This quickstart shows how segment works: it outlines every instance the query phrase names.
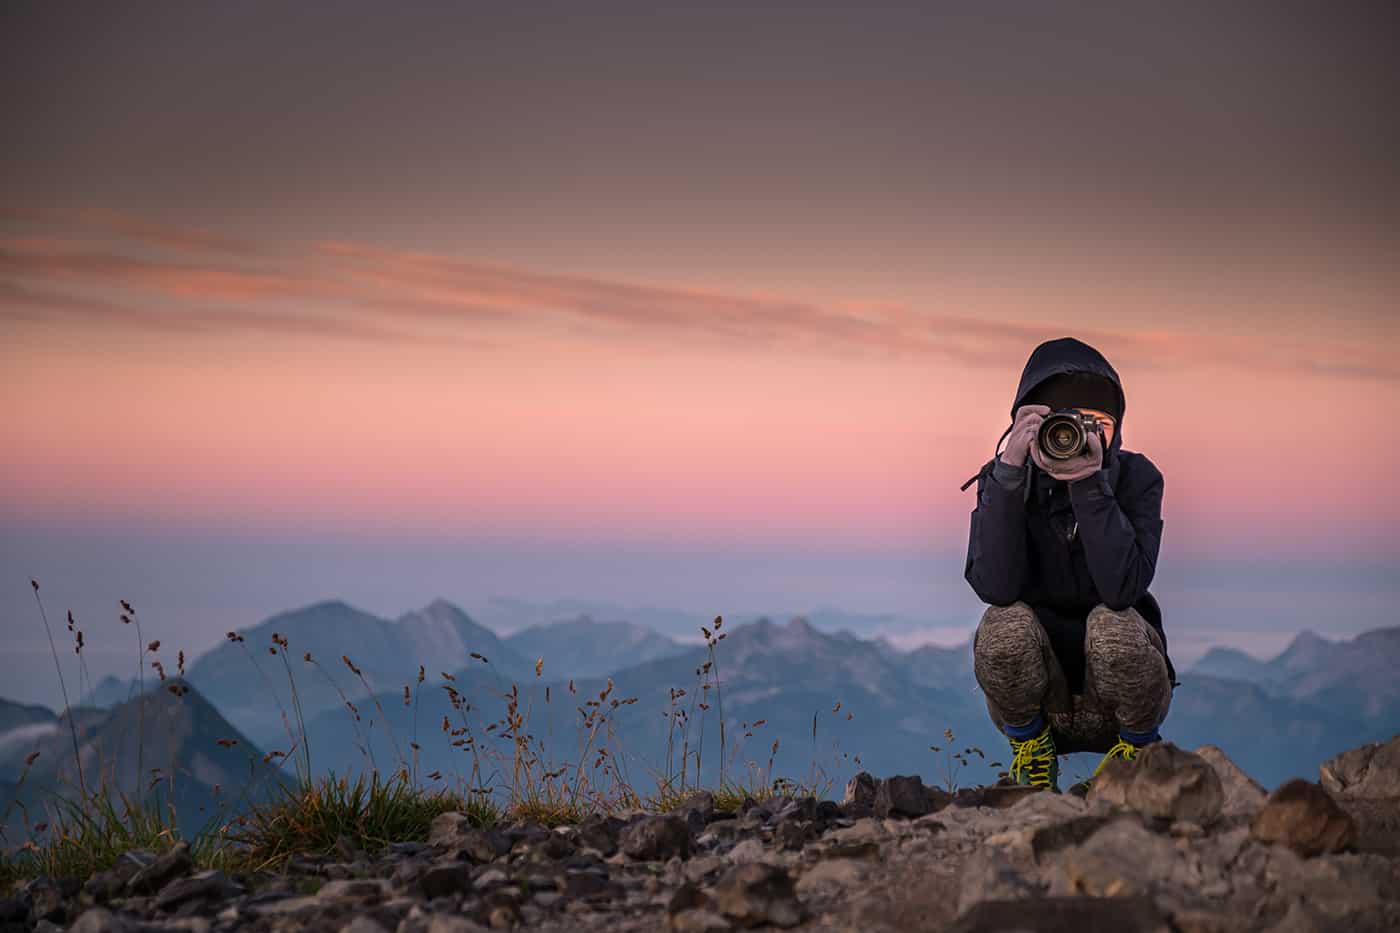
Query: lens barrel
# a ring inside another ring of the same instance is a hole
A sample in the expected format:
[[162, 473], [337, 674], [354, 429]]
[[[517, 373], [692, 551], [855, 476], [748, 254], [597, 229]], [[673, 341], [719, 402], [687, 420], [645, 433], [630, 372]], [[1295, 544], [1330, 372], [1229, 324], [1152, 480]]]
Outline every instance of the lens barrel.
[[1037, 439], [1042, 453], [1046, 458], [1054, 460], [1066, 460], [1079, 455], [1087, 449], [1087, 437], [1084, 419], [1088, 417], [1077, 411], [1053, 412], [1044, 419], [1039, 429]]

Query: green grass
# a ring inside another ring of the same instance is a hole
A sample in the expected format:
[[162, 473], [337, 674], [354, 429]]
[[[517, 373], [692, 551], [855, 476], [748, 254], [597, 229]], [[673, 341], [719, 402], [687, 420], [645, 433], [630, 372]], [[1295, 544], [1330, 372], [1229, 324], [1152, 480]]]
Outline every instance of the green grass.
[[489, 827], [501, 818], [496, 806], [479, 797], [471, 799], [447, 790], [431, 792], [412, 786], [400, 778], [383, 779], [375, 772], [367, 782], [363, 774], [354, 781], [333, 777], [280, 790], [273, 802], [256, 805], [231, 825], [229, 835], [236, 848], [235, 861], [248, 871], [276, 870], [292, 855], [333, 856], [341, 850], [343, 842], [373, 854], [392, 842], [426, 841], [433, 818], [448, 812], [463, 812], [477, 826]]
[[[52, 820], [32, 826], [30, 839], [17, 850], [0, 857], [0, 890], [7, 889], [15, 880], [43, 875], [56, 878], [86, 878], [93, 873], [112, 867], [120, 855], [132, 849], [144, 849], [159, 853], [171, 847], [180, 839], [172, 818], [164, 807], [144, 805], [126, 799], [114, 800], [104, 793], [90, 792], [77, 800], [55, 795], [48, 806]], [[218, 860], [219, 843], [213, 832], [205, 831], [191, 841], [192, 854], [200, 861], [210, 865]]]

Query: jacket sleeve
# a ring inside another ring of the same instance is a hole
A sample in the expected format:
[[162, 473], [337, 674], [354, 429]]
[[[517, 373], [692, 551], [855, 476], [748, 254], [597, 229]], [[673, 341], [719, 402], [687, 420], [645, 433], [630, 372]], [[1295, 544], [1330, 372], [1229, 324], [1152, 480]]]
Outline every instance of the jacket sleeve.
[[1025, 583], [1027, 568], [1027, 529], [1025, 517], [1025, 486], [1027, 469], [1009, 467], [995, 460], [988, 463], [978, 477], [978, 502], [972, 513], [965, 576], [980, 599], [991, 605], [1009, 605], [1018, 599]]
[[1159, 470], [1144, 457], [1136, 465], [1139, 476], [1127, 484], [1121, 500], [1109, 484], [1106, 472], [1101, 470], [1089, 477], [1069, 483], [1070, 497], [1090, 574], [1103, 603], [1112, 610], [1121, 611], [1131, 607], [1146, 594], [1155, 572], [1163, 526], [1161, 512], [1163, 477]]

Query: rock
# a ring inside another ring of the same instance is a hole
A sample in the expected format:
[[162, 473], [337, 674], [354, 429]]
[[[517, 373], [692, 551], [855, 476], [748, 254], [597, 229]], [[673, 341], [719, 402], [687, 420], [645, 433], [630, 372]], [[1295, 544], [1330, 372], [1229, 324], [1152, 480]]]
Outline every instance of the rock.
[[463, 854], [477, 862], [488, 862], [501, 855], [508, 853], [511, 849], [511, 842], [498, 832], [483, 830], [473, 825], [469, 817], [459, 812], [447, 812], [434, 818], [429, 828], [429, 844], [456, 853]]
[[[485, 928], [465, 917], [450, 914], [434, 913], [428, 917], [423, 927], [424, 933], [483, 933]], [[403, 931], [402, 923], [399, 931]]]
[[21, 887], [19, 900], [28, 904], [27, 914], [32, 924], [46, 921], [62, 922], [66, 917], [64, 893], [58, 882], [45, 876], [40, 876], [27, 882]]
[[626, 824], [619, 817], [594, 815], [583, 821], [577, 828], [578, 844], [594, 849], [604, 856], [610, 856], [617, 852], [620, 833]]
[[1037, 878], [1032, 866], [1021, 867], [1008, 864], [1004, 853], [979, 849], [971, 855], [959, 875], [958, 906], [960, 911], [966, 911], [983, 901], [1018, 900], [1043, 896], [1049, 886]]
[[457, 861], [442, 861], [434, 864], [425, 869], [415, 880], [415, 888], [429, 899], [465, 893], [472, 889], [474, 868], [470, 863]]
[[758, 862], [736, 867], [724, 875], [716, 885], [712, 895], [719, 912], [741, 926], [750, 927], [769, 925], [785, 928], [797, 925], [802, 919], [802, 909], [796, 895], [792, 879], [784, 869]]
[[1320, 782], [1325, 789], [1334, 794], [1354, 798], [1400, 798], [1400, 734], [1385, 742], [1372, 743], [1342, 753], [1322, 764], [1319, 770]]
[[180, 840], [169, 850], [156, 858], [149, 864], [135, 872], [128, 881], [127, 888], [132, 894], [143, 895], [154, 894], [171, 881], [189, 874], [194, 867], [188, 843]]
[[1082, 933], [1089, 931], [1132, 931], [1136, 933], [1170, 933], [1169, 922], [1149, 897], [1086, 898], [1076, 897], [1037, 897], [1020, 900], [981, 901], [956, 921], [946, 933]]
[[687, 910], [699, 908], [706, 908], [711, 904], [710, 899], [695, 883], [685, 882], [674, 891], [667, 903], [667, 914], [675, 914]]
[[670, 917], [670, 928], [677, 933], [728, 933], [733, 926], [724, 917], [710, 909], [702, 908], [686, 909]]
[[156, 898], [156, 908], [173, 913], [191, 902], [214, 903], [242, 894], [243, 889], [218, 870], [208, 870], [175, 880], [163, 887]]
[[686, 819], [693, 834], [698, 834], [704, 830], [705, 825], [713, 819], [715, 814], [714, 796], [709, 791], [698, 791], [688, 797], [675, 808], [674, 812]]
[[1168, 821], [1183, 821], [1208, 826], [1216, 820], [1222, 811], [1224, 796], [1221, 779], [1208, 761], [1169, 742], [1157, 742], [1141, 750], [1135, 761], [1110, 760], [1094, 779], [1087, 796], [1090, 803], [1101, 801], [1131, 808], [1150, 818]]
[[1193, 887], [1201, 881], [1184, 860], [1180, 851], [1168, 837], [1152, 832], [1135, 819], [1118, 819], [1110, 822], [1092, 834], [1082, 844], [1064, 850], [1052, 859], [1059, 869], [1052, 873], [1051, 894], [1115, 898], [1138, 894], [1151, 894], [1157, 889], [1175, 885]]
[[388, 933], [385, 927], [372, 918], [364, 915], [358, 915], [341, 927], [340, 933]]
[[556, 886], [559, 893], [569, 899], [588, 898], [597, 898], [612, 895], [615, 891], [616, 887], [605, 871], [591, 870], [579, 870], [577, 871], [567, 871], [556, 877]]
[[690, 854], [692, 839], [691, 830], [685, 818], [674, 814], [663, 814], [658, 816], [642, 817], [624, 829], [620, 836], [620, 847], [624, 854], [635, 860], [664, 860], [676, 856], [687, 858]]
[[1018, 805], [1025, 799], [1047, 792], [1047, 788], [1027, 785], [995, 785], [986, 787], [966, 788], [958, 789], [951, 797], [949, 803], [959, 807], [988, 807], [996, 809], [1003, 809]]
[[773, 842], [776, 847], [788, 851], [797, 851], [804, 847], [806, 843], [816, 838], [818, 834], [818, 829], [815, 823], [797, 819], [786, 819], [777, 823], [773, 838]]
[[124, 933], [133, 929], [133, 925], [122, 917], [105, 908], [95, 907], [83, 912], [69, 928], [69, 933]]
[[918, 775], [898, 775], [880, 781], [877, 788], [874, 804], [874, 815], [880, 818], [884, 818], [892, 816], [914, 818], [930, 813], [935, 809], [933, 798]]
[[1203, 745], [1193, 752], [1209, 763], [1215, 771], [1221, 782], [1223, 794], [1222, 815], [1227, 817], [1254, 814], [1264, 803], [1267, 793], [1261, 785], [1251, 778], [1216, 745]]
[[359, 901], [380, 899], [389, 895], [389, 886], [384, 880], [376, 878], [363, 878], [361, 879], [346, 879], [329, 881], [317, 891], [317, 897], [323, 900], [338, 900]]
[[685, 862], [683, 871], [686, 880], [696, 883], [702, 882], [711, 876], [717, 873], [728, 864], [727, 860], [717, 855], [706, 855], [693, 858]]
[[847, 782], [842, 802], [843, 810], [848, 817], [858, 818], [872, 816], [874, 812], [878, 790], [875, 778], [867, 772], [859, 772]]
[[1251, 823], [1251, 836], [1260, 842], [1284, 845], [1304, 857], [1345, 850], [1356, 845], [1357, 827], [1352, 817], [1338, 806], [1320, 785], [1295, 778], [1276, 789]]
[[795, 889], [798, 894], [806, 894], [823, 888], [855, 886], [864, 882], [871, 869], [870, 862], [845, 858], [833, 858], [817, 862], [796, 881]]
[[881, 821], [868, 817], [857, 820], [852, 826], [831, 831], [823, 837], [823, 854], [829, 857], [857, 858], [874, 856], [878, 853], [880, 844], [889, 838], [890, 834]]

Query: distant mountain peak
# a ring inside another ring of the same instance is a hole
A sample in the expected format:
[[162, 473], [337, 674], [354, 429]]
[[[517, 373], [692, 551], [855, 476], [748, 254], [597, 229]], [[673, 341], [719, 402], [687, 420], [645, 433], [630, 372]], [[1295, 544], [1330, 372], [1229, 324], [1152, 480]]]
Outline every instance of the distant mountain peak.
[[409, 611], [400, 616], [398, 621], [417, 617], [446, 618], [456, 619], [469, 618], [468, 614], [459, 606], [442, 597], [437, 597], [420, 609]]
[[803, 616], [793, 616], [786, 624], [785, 628], [791, 633], [795, 635], [806, 636], [814, 636], [819, 634], [818, 630]]

